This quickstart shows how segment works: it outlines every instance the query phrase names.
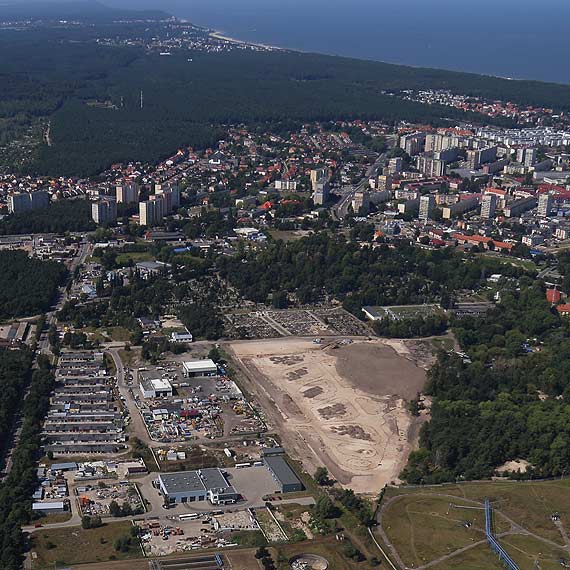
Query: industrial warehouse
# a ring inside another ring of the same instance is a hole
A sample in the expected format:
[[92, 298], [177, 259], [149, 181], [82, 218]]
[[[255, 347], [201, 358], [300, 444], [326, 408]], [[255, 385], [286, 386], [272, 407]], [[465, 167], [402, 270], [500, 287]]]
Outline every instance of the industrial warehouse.
[[228, 482], [221, 470], [216, 468], [210, 468], [201, 470], [167, 474], [159, 474], [158, 479], [159, 487], [165, 499], [165, 503], [184, 503], [209, 500], [214, 505], [234, 503], [239, 499], [238, 493]]
[[[262, 453], [262, 461], [256, 462], [253, 467], [251, 463], [242, 464], [223, 472], [217, 468], [212, 468], [176, 473], [159, 473], [156, 483], [165, 500], [165, 504], [176, 504], [194, 502], [207, 501], [215, 505], [233, 504], [239, 500], [249, 500], [248, 491], [242, 488], [244, 481], [244, 475], [239, 476], [244, 468], [249, 468], [246, 477], [248, 488], [257, 486], [262, 487], [269, 485], [277, 493], [299, 492], [304, 490], [304, 486], [286, 461], [283, 448], [265, 448]], [[238, 480], [234, 488], [233, 480]]]
[[273, 448], [267, 448], [262, 451], [262, 457], [265, 465], [271, 473], [273, 477], [280, 487], [281, 492], [285, 493], [290, 492], [298, 492], [304, 490], [304, 486], [287, 462], [284, 455], [285, 453], [284, 448], [277, 447]]
[[111, 379], [105, 372], [103, 354], [95, 351], [61, 352], [56, 373], [56, 387], [52, 396], [50, 408], [44, 423], [42, 434], [43, 445], [46, 452], [51, 452], [55, 455], [79, 455], [95, 453], [116, 453], [126, 448], [122, 415], [117, 409], [110, 383]]
[[183, 361], [183, 373], [185, 377], [190, 378], [209, 377], [218, 375], [218, 366], [210, 359], [203, 359], [201, 360]]

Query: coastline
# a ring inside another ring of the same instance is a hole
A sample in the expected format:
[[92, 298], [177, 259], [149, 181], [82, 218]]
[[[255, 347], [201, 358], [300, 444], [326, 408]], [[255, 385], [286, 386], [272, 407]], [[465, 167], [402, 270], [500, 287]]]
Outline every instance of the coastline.
[[273, 45], [267, 44], [248, 41], [235, 38], [228, 35], [224, 32], [220, 30], [212, 30], [214, 31], [209, 31], [208, 35], [212, 38], [237, 44], [250, 46], [257, 47], [270, 50], [285, 51], [300, 51]]

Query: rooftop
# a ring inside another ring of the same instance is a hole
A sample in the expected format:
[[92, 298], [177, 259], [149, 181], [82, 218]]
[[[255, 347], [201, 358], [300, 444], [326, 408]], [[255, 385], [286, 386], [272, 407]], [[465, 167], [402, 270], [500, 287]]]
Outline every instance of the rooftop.
[[274, 455], [272, 456], [265, 456], [264, 461], [269, 468], [282, 485], [297, 484], [301, 482], [282, 455]]
[[183, 364], [184, 369], [188, 372], [207, 371], [217, 371], [217, 365], [210, 359], [203, 359], [201, 360], [185, 361]]
[[211, 468], [194, 471], [190, 471], [177, 473], [161, 473], [159, 477], [167, 494], [172, 494], [197, 491], [205, 491], [223, 489], [230, 489], [231, 487], [220, 470], [216, 468]]
[[144, 390], [148, 391], [152, 390], [157, 391], [172, 390], [172, 386], [169, 381], [165, 379], [153, 378], [146, 378], [142, 377], [140, 382]]

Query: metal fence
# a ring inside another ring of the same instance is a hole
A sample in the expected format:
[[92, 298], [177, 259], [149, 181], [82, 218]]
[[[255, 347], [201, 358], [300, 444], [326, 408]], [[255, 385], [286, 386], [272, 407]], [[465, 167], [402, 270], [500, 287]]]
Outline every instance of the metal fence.
[[488, 498], [485, 498], [485, 516], [486, 538], [491, 548], [498, 556], [501, 561], [506, 567], [509, 570], [519, 570], [517, 565], [499, 543], [494, 534], [492, 518], [492, 512]]

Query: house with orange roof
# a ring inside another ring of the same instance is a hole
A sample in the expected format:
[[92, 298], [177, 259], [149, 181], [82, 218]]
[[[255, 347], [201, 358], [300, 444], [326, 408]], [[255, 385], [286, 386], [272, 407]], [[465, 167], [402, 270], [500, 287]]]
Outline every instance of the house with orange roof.
[[556, 308], [558, 312], [561, 316], [570, 316], [570, 304], [561, 304], [556, 306]]

